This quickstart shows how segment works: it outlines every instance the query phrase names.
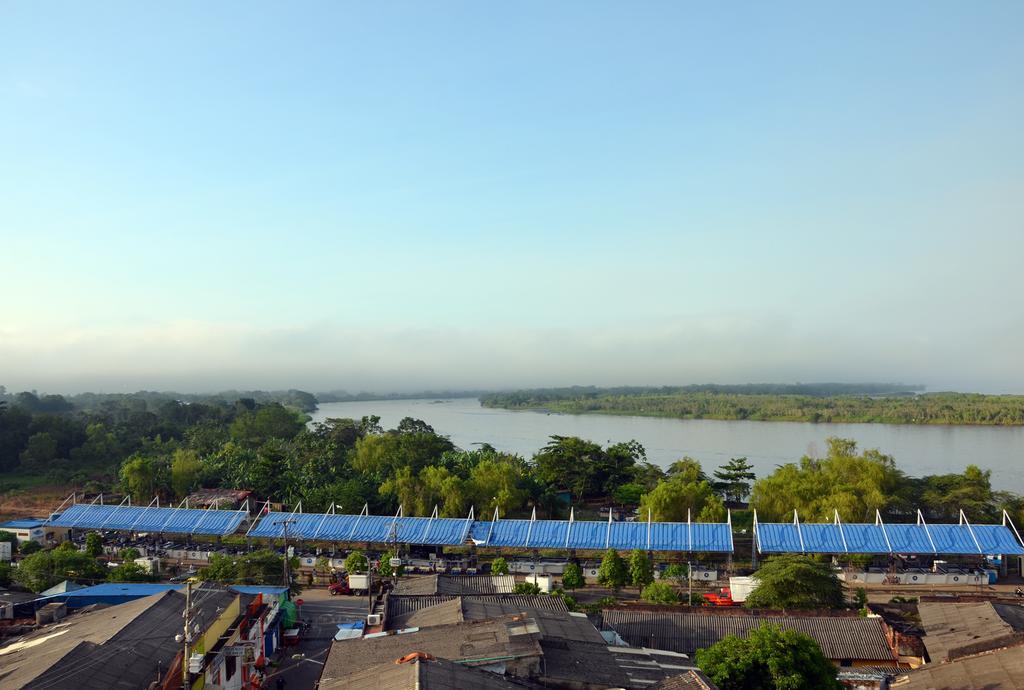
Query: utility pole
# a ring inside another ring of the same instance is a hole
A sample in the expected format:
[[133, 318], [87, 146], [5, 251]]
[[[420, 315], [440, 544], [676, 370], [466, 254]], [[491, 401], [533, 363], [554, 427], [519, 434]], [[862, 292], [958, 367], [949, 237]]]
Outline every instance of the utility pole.
[[186, 598], [185, 609], [183, 613], [184, 620], [183, 641], [184, 646], [183, 650], [182, 667], [182, 689], [189, 688], [189, 652], [190, 634], [191, 612], [191, 603], [192, 583], [190, 578], [186, 583]]
[[298, 521], [291, 519], [285, 519], [272, 523], [275, 525], [283, 525], [284, 547], [283, 569], [284, 575], [284, 585], [288, 590], [286, 593], [290, 600], [290, 560], [288, 552], [288, 525], [293, 524]]

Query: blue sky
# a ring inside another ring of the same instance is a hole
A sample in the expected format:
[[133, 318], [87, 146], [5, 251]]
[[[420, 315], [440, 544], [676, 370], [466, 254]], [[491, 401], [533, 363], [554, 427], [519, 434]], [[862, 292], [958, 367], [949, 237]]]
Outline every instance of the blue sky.
[[775, 3], [589, 2], [460, 3], [3, 3], [0, 12], [0, 385], [48, 390], [297, 386], [317, 390], [691, 382], [900, 380], [942, 389], [1024, 392], [1024, 297], [1017, 282], [1024, 264], [1024, 4], [1017, 2]]

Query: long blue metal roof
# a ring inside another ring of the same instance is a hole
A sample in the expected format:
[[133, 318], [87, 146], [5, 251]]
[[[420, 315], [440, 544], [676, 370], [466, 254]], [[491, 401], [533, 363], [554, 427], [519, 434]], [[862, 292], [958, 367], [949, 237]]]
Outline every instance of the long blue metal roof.
[[478, 521], [469, 534], [477, 545], [496, 547], [593, 550], [616, 549], [638, 549], [655, 551], [732, 552], [731, 524], [726, 523], [617, 522], [595, 521], [533, 520], [502, 519], [494, 522]]
[[247, 514], [246, 510], [214, 510], [169, 508], [122, 505], [74, 504], [49, 521], [50, 525], [67, 528], [100, 529], [142, 532], [157, 532], [177, 534], [227, 535], [236, 531]]
[[1024, 555], [1024, 548], [1009, 527], [1002, 525], [974, 525], [964, 522], [957, 524], [928, 524], [922, 521], [916, 524], [878, 523], [756, 523], [757, 549], [763, 553], [820, 553], [972, 555]]
[[286, 522], [288, 538], [330, 541], [386, 543], [395, 538], [398, 542], [425, 545], [459, 545], [465, 543], [473, 522], [467, 518], [436, 518], [389, 516], [294, 513], [272, 512], [264, 515], [260, 521], [249, 533], [250, 537], [279, 538], [285, 536]]

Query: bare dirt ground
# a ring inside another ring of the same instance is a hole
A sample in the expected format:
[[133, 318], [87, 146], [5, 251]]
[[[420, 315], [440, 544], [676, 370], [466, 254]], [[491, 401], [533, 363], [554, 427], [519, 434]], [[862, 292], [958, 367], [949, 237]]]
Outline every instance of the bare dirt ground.
[[0, 494], [0, 521], [11, 519], [34, 517], [44, 517], [57, 508], [60, 504], [70, 493], [72, 489], [62, 486], [41, 486], [28, 489], [24, 489]]

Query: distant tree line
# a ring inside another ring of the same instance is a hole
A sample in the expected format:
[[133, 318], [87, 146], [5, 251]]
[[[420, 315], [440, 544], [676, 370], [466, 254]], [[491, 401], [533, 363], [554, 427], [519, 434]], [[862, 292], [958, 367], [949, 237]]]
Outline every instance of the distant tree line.
[[876, 509], [886, 520], [911, 521], [920, 507], [930, 520], [957, 520], [961, 508], [970, 520], [996, 521], [1004, 508], [1016, 519], [1024, 517], [1022, 498], [992, 486], [990, 472], [969, 465], [963, 472], [914, 478], [900, 471], [892, 457], [875, 450], [860, 451], [852, 440], [831, 438], [824, 458], [803, 457], [757, 479], [745, 458], [733, 458], [708, 475], [696, 459], [684, 457], [663, 469], [648, 462], [644, 447], [634, 440], [603, 445], [575, 437], [555, 436], [529, 459], [487, 446], [463, 450], [423, 421], [405, 417], [394, 429], [383, 429], [377, 417], [329, 419], [311, 426], [303, 413], [280, 403], [241, 398], [233, 402], [195, 403], [167, 400], [153, 404], [139, 398], [115, 398], [86, 412], [43, 397], [20, 395], [0, 405], [0, 487], [14, 488], [31, 476], [61, 487], [130, 493], [135, 502], [147, 502], [155, 496], [174, 502], [200, 487], [241, 489], [294, 507], [301, 500], [306, 511], [324, 511], [335, 505], [355, 513], [365, 504], [375, 513], [393, 512], [401, 504], [408, 515], [428, 515], [436, 505], [441, 516], [462, 517], [473, 507], [478, 515], [528, 516], [535, 508], [540, 517], [567, 517], [570, 506], [635, 506], [638, 518], [659, 521], [724, 521], [727, 507], [744, 508], [746, 499], [764, 521], [789, 519], [794, 509], [807, 521], [830, 521], [836, 509], [846, 522], [873, 521]]
[[1024, 425], [1024, 396], [950, 393], [912, 394], [919, 387], [875, 384], [860, 386], [836, 384], [803, 384], [791, 386], [756, 385], [744, 386], [696, 386], [657, 389], [629, 388], [606, 389], [589, 388], [539, 389], [486, 395], [481, 398], [483, 406], [511, 409], [539, 409], [572, 414], [595, 413], [698, 419], [856, 423], [982, 425]]

